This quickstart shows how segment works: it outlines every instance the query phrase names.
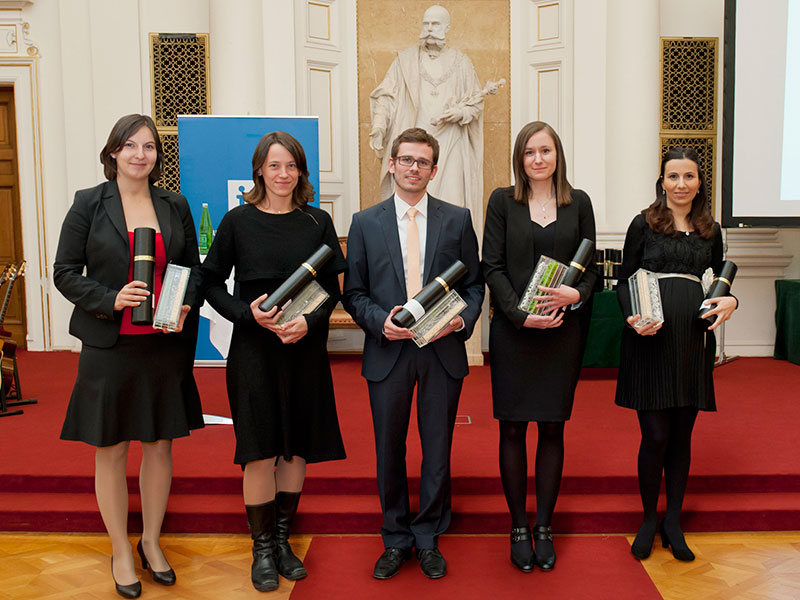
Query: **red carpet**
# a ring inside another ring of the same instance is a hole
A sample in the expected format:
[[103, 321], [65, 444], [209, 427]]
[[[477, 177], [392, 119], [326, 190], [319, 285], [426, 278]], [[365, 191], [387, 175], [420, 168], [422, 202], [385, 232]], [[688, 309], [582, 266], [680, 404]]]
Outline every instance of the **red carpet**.
[[407, 600], [411, 598], [456, 598], [463, 600], [553, 598], [568, 598], [575, 600], [661, 599], [660, 595], [641, 564], [631, 556], [629, 543], [622, 537], [558, 537], [556, 541], [557, 567], [549, 574], [536, 569], [528, 575], [518, 571], [509, 562], [509, 545], [506, 536], [477, 537], [443, 536], [439, 545], [448, 563], [448, 574], [440, 580], [430, 580], [423, 575], [415, 558], [408, 561], [394, 578], [384, 581], [375, 580], [371, 575], [374, 563], [383, 550], [380, 537], [314, 537], [304, 561], [309, 571], [309, 578], [296, 582], [290, 600], [350, 600], [354, 598], [379, 598], [383, 600]]
[[[800, 366], [767, 358], [746, 358], [720, 368], [715, 375], [719, 412], [701, 414], [696, 427], [685, 524], [687, 530], [800, 529], [800, 449], [795, 432], [800, 413], [797, 397]], [[93, 496], [93, 449], [80, 443], [59, 441], [58, 436], [77, 367], [77, 354], [19, 352], [24, 396], [39, 398], [39, 404], [24, 407], [25, 415], [0, 419], [0, 530], [102, 531]], [[565, 477], [553, 526], [563, 532], [632, 532], [638, 528], [639, 504], [635, 471], [639, 433], [634, 412], [613, 406], [614, 369], [588, 369], [579, 383], [573, 416], [566, 429]], [[374, 533], [381, 523], [376, 493], [373, 439], [366, 386], [359, 374], [360, 358], [338, 357], [332, 359], [340, 420], [348, 460], [310, 466], [297, 524], [301, 531], [323, 533]], [[166, 531], [247, 531], [241, 504], [241, 470], [232, 464], [233, 436], [230, 426], [210, 426], [174, 443], [175, 464], [173, 490], [165, 527]], [[466, 378], [459, 413], [455, 436], [452, 466], [455, 511], [452, 532], [503, 533], [509, 526], [497, 469], [497, 424], [492, 417], [488, 367], [478, 367]], [[223, 369], [195, 369], [206, 413], [228, 414]], [[415, 428], [409, 435], [409, 467], [412, 489], [418, 486], [420, 451]], [[140, 448], [133, 444], [129, 464], [130, 485], [135, 489]], [[132, 496], [132, 529], [136, 528], [138, 497]], [[535, 427], [531, 427], [530, 448], [535, 447]]]

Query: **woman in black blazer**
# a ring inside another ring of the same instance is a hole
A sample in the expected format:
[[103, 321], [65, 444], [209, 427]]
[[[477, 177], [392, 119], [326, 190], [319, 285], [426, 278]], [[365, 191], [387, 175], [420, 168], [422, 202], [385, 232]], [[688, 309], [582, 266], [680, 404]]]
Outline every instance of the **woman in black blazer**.
[[[143, 565], [157, 584], [173, 585], [176, 578], [158, 544], [171, 483], [172, 469], [171, 441], [203, 426], [199, 397], [192, 371], [197, 331], [199, 294], [199, 259], [194, 225], [186, 198], [151, 185], [160, 175], [164, 155], [156, 128], [150, 116], [126, 115], [115, 124], [100, 155], [107, 181], [93, 188], [78, 191], [63, 224], [54, 267], [54, 283], [61, 293], [75, 305], [69, 331], [83, 342], [78, 373], [60, 438], [82, 441], [97, 447], [95, 481], [98, 505], [113, 546], [112, 571], [118, 594], [133, 599], [141, 594], [127, 533], [128, 503], [126, 464], [130, 440], [142, 441], [140, 487], [144, 533], [137, 546]], [[146, 226], [156, 230], [154, 307], [158, 300], [164, 268], [168, 262], [194, 268], [178, 326], [174, 333], [131, 324], [131, 310], [149, 295], [144, 282], [132, 280], [133, 229]]]
[[[560, 485], [564, 454], [563, 439], [564, 423], [570, 417], [588, 323], [587, 314], [597, 274], [588, 270], [576, 287], [540, 288], [547, 295], [542, 304], [552, 310], [546, 315], [530, 315], [517, 307], [539, 258], [544, 255], [568, 264], [583, 238], [595, 240], [595, 223], [590, 199], [583, 191], [573, 189], [566, 178], [566, 165], [560, 138], [548, 124], [538, 121], [527, 124], [517, 136], [513, 156], [515, 186], [495, 189], [489, 200], [484, 231], [482, 266], [494, 310], [490, 328], [490, 358], [494, 415], [499, 421], [501, 479], [512, 520], [511, 539], [511, 562], [521, 570], [529, 573], [536, 563], [543, 571], [553, 569], [555, 557], [550, 524]], [[529, 421], [537, 421], [538, 437], [535, 471], [537, 510], [534, 529], [535, 549], [531, 544], [531, 533], [526, 512], [527, 460], [526, 435]]]

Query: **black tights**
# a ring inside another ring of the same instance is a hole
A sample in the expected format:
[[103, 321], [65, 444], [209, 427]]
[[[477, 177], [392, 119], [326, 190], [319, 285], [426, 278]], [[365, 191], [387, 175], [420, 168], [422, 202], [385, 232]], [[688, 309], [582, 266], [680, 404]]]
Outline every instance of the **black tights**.
[[691, 437], [698, 410], [691, 407], [682, 407], [661, 410], [637, 411], [642, 437], [638, 457], [638, 474], [640, 491], [644, 513], [644, 525], [655, 530], [657, 518], [657, 506], [663, 469], [666, 490], [667, 508], [665, 527], [677, 538], [680, 532], [679, 520], [687, 484], [691, 457]]
[[[501, 478], [506, 499], [512, 519], [512, 527], [522, 527], [528, 525], [526, 509], [527, 485], [527, 454], [526, 437], [528, 422], [499, 421], [500, 435], [499, 458]], [[536, 524], [549, 526], [555, 507], [561, 480], [564, 457], [564, 445], [563, 440], [564, 426], [563, 422], [538, 422], [538, 438], [535, 469], [536, 503], [537, 511]]]

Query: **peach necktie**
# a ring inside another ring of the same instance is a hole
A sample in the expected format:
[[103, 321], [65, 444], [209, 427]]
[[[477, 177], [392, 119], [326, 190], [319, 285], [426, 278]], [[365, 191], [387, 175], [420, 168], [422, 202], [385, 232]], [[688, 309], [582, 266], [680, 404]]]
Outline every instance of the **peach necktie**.
[[409, 299], [416, 295], [421, 289], [420, 257], [420, 248], [418, 227], [415, 221], [415, 217], [418, 212], [416, 208], [410, 208], [406, 213], [409, 219], [407, 234], [407, 291]]

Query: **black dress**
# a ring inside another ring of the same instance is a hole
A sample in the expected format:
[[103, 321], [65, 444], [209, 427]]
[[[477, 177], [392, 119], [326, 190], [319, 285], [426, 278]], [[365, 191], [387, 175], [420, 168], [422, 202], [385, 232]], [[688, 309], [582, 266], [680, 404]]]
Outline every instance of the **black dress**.
[[580, 190], [573, 190], [571, 206], [559, 207], [557, 220], [544, 228], [530, 221], [527, 205], [518, 205], [513, 199], [511, 188], [502, 188], [495, 191], [490, 198], [484, 235], [483, 256], [484, 273], [490, 289], [493, 308], [489, 344], [494, 418], [502, 420], [558, 422], [570, 419], [588, 324], [584, 317], [589, 315], [592, 290], [597, 275], [589, 270], [577, 286], [583, 302], [575, 309], [567, 307], [561, 326], [550, 329], [522, 328], [525, 315], [516, 305], [528, 282], [538, 259], [543, 254], [564, 262], [569, 262], [583, 237], [594, 240], [595, 234], [593, 213], [588, 196]]
[[82, 340], [78, 371], [60, 437], [102, 447], [133, 440], [151, 442], [188, 436], [191, 430], [203, 427], [201, 404], [192, 369], [197, 335], [199, 298], [199, 260], [194, 226], [186, 198], [151, 186], [150, 191], [162, 234], [157, 234], [156, 257], [156, 277], [161, 279], [167, 261], [193, 268], [185, 301], [193, 307], [187, 316], [182, 331], [165, 334], [148, 327], [140, 328], [150, 333], [127, 334], [123, 321], [130, 323], [130, 307], [120, 311], [112, 310], [119, 288], [132, 279], [133, 233], [125, 231], [124, 213], [116, 181], [111, 181], [77, 193], [62, 227], [54, 269], [54, 282], [63, 295], [75, 305], [69, 331]]
[[[235, 463], [240, 464], [276, 456], [299, 456], [311, 463], [345, 458], [335, 405], [333, 385], [326, 345], [329, 317], [340, 295], [338, 275], [346, 266], [331, 219], [325, 211], [312, 207], [283, 214], [267, 214], [249, 203], [230, 210], [221, 221], [203, 268], [207, 300], [222, 315], [234, 324], [226, 371], [227, 388], [236, 437]], [[257, 324], [248, 305], [263, 293], [271, 293], [305, 261], [323, 242], [336, 254], [319, 272], [316, 280], [331, 296], [324, 304], [306, 317], [309, 332], [295, 344], [283, 344], [275, 334]], [[238, 291], [233, 297], [227, 292], [225, 281], [234, 267]]]
[[[705, 295], [700, 283], [686, 278], [660, 278], [659, 285], [665, 322], [654, 336], [641, 336], [628, 326], [623, 330], [620, 365], [616, 393], [616, 405], [639, 410], [657, 410], [676, 407], [690, 407], [710, 411], [716, 411], [712, 373], [715, 353], [715, 334], [707, 331], [709, 322], [696, 316]], [[618, 298], [625, 318], [632, 315], [628, 279], [639, 267], [653, 272], [687, 274], [701, 278], [709, 266], [718, 274], [723, 257], [721, 232], [717, 224], [710, 239], [703, 239], [696, 233], [679, 232], [675, 237], [655, 233], [648, 227], [644, 215], [635, 216], [627, 232], [618, 287]]]

